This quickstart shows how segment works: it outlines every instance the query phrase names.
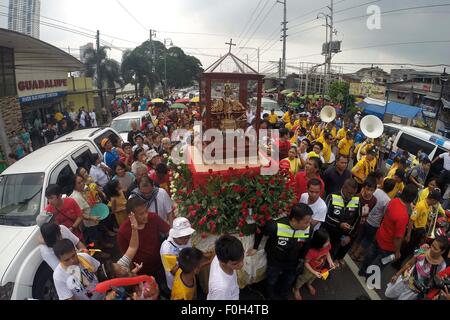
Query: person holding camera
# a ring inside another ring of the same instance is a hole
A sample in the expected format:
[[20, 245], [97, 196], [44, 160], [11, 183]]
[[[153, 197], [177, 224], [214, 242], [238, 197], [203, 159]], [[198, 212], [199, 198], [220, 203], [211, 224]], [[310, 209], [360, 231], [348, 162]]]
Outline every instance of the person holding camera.
[[392, 277], [391, 281], [388, 285], [385, 293], [386, 297], [401, 300], [413, 300], [424, 299], [431, 289], [435, 287], [434, 281], [435, 275], [446, 269], [446, 263], [443, 257], [448, 250], [449, 246], [449, 240], [445, 237], [438, 235], [429, 248], [423, 247], [419, 249], [414, 257], [399, 271]]

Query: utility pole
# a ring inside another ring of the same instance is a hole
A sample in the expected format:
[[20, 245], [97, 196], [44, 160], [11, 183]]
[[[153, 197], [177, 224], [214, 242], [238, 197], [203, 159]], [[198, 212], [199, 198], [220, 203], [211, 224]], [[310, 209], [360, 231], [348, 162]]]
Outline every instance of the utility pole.
[[[165, 80], [164, 83], [164, 95], [168, 94], [167, 93], [167, 47], [165, 51], [164, 69]], [[164, 46], [166, 46], [166, 42], [170, 41], [169, 44], [169, 46], [172, 46], [173, 44], [172, 40], [169, 38], [165, 38], [164, 41]]]
[[104, 102], [103, 89], [103, 83], [100, 65], [100, 58], [99, 60], [100, 54], [100, 32], [101, 31], [97, 30], [96, 41], [97, 59], [96, 59], [97, 79], [97, 87], [99, 91], [100, 101], [101, 108], [103, 109], [105, 104]]
[[[154, 35], [156, 38], [156, 32], [153, 31], [153, 29], [150, 29], [150, 34], [149, 38], [151, 49], [151, 69], [152, 73], [155, 73], [155, 52], [153, 39]], [[153, 98], [153, 90], [151, 87], [150, 90], [152, 96]]]
[[286, 78], [286, 52], [287, 32], [288, 28], [287, 27], [288, 22], [287, 19], [287, 0], [282, 0], [284, 1], [277, 0], [277, 3], [279, 3], [283, 4], [283, 22], [280, 24], [284, 27], [281, 30], [283, 33], [281, 37], [283, 42], [282, 64], [282, 70], [280, 78], [282, 77]]
[[[257, 51], [257, 55], [258, 65], [257, 70], [259, 74], [260, 71], [260, 48], [258, 47], [259, 48], [247, 47], [239, 47], [239, 49], [252, 49]], [[247, 61], [247, 65], [249, 62], [250, 61]]]

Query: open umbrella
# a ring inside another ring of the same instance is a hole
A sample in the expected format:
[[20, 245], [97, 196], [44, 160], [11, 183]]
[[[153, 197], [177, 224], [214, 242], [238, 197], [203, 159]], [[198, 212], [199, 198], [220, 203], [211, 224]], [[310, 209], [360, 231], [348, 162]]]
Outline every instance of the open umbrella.
[[265, 90], [265, 93], [272, 93], [277, 91], [277, 88], [272, 88]]
[[281, 91], [281, 94], [285, 95], [288, 94], [292, 93], [292, 90], [288, 89]]
[[168, 107], [171, 109], [185, 109], [186, 107], [186, 105], [181, 103], [175, 103], [171, 105]]
[[153, 99], [151, 102], [154, 104], [155, 103], [164, 103], [165, 101], [159, 98], [155, 98], [157, 99]]
[[200, 101], [200, 97], [198, 96], [196, 96], [190, 100], [190, 102], [195, 103], [199, 103]]
[[176, 103], [188, 103], [191, 101], [188, 99], [182, 98], [184, 99], [179, 99], [174, 102]]
[[287, 94], [287, 97], [293, 97], [295, 94], [295, 92], [290, 92], [292, 93]]

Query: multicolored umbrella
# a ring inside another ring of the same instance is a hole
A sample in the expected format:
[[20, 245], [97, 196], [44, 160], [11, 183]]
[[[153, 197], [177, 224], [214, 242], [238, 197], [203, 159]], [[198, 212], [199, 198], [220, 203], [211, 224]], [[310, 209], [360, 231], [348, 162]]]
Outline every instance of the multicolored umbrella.
[[174, 102], [176, 103], [188, 103], [191, 101], [188, 99], [182, 98], [184, 99], [179, 99]]

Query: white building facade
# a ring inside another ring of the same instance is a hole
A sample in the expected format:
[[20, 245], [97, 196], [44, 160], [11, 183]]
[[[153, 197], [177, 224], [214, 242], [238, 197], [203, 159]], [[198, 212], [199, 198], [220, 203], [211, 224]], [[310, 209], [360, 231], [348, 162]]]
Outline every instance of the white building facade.
[[40, 0], [9, 0], [8, 23], [8, 29], [28, 35], [33, 37], [39, 39], [40, 35]]

